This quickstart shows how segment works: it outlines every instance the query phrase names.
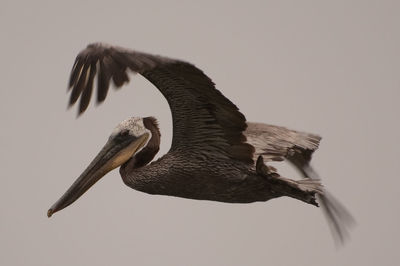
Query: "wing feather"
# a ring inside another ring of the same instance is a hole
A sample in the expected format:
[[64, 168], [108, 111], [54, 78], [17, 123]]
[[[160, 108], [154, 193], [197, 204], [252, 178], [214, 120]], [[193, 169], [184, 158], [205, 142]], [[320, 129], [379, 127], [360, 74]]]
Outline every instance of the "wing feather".
[[312, 153], [318, 148], [321, 137], [316, 135], [297, 131], [288, 129], [287, 128], [259, 123], [247, 122], [248, 127], [245, 132], [245, 136], [247, 137], [247, 142], [255, 147], [254, 159], [261, 155], [266, 162], [271, 161], [283, 161], [284, 159], [293, 160], [303, 160], [308, 163], [311, 159]]
[[77, 57], [74, 64], [72, 69], [71, 72], [69, 83], [69, 89], [71, 89], [74, 84], [75, 84], [80, 73], [81, 69], [83, 65], [83, 61], [78, 59], [80, 58], [78, 57]]
[[81, 71], [80, 72], [79, 78], [75, 85], [73, 87], [70, 99], [69, 105], [71, 105], [75, 104], [82, 92], [85, 88], [85, 85], [87, 85], [88, 72], [90, 64], [84, 64]]
[[83, 113], [87, 108], [89, 104], [91, 97], [93, 89], [93, 82], [96, 72], [96, 62], [95, 62], [90, 65], [89, 74], [88, 80], [86, 88], [83, 92], [81, 98], [79, 108], [79, 113]]
[[97, 103], [102, 103], [106, 98], [109, 88], [110, 84], [111, 76], [109, 72], [108, 67], [105, 63], [104, 60], [100, 60], [99, 64], [98, 79], [97, 99]]

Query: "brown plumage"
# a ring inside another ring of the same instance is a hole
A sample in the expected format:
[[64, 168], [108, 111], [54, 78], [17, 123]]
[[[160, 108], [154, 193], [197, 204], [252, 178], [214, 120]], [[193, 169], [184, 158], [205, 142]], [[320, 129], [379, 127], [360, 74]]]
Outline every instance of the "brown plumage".
[[[233, 203], [247, 203], [267, 200], [283, 196], [289, 196], [313, 205], [318, 206], [317, 200], [322, 204], [340, 241], [344, 239], [351, 217], [344, 207], [330, 199], [309, 164], [313, 152], [318, 148], [320, 137], [283, 128], [264, 124], [247, 122], [244, 116], [233, 103], [218, 91], [209, 77], [190, 63], [134, 51], [118, 47], [98, 43], [90, 45], [78, 54], [71, 72], [69, 86], [71, 90], [70, 105], [75, 104], [80, 97], [79, 115], [87, 109], [93, 90], [95, 76], [97, 75], [97, 102], [104, 102], [111, 82], [118, 88], [129, 81], [128, 70], [141, 74], [157, 87], [167, 100], [171, 109], [173, 121], [173, 138], [170, 151], [158, 160], [150, 163], [159, 149], [161, 135], [155, 118], [131, 118], [121, 123], [115, 130], [101, 152], [60, 200], [56, 202], [48, 212], [49, 216], [71, 204], [102, 176], [110, 170], [119, 166], [123, 181], [132, 188], [148, 193]], [[280, 176], [274, 168], [264, 162], [289, 160], [306, 178], [299, 180], [292, 180]]]

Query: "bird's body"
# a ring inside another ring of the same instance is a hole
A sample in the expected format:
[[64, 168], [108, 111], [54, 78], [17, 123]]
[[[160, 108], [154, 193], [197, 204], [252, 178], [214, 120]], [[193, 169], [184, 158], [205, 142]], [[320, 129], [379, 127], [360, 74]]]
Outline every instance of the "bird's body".
[[[151, 194], [167, 195], [194, 199], [218, 201], [232, 203], [247, 203], [259, 201], [266, 201], [270, 199], [282, 196], [289, 196], [290, 192], [285, 193], [283, 189], [270, 180], [257, 172], [255, 163], [249, 163], [233, 160], [212, 152], [199, 153], [187, 152], [183, 150], [169, 152], [158, 160], [146, 165], [138, 167], [137, 160], [140, 160], [141, 155], [139, 154], [129, 161], [120, 167], [120, 174], [125, 184], [134, 189]], [[299, 199], [308, 202], [313, 199], [313, 195], [321, 188], [318, 179], [314, 182], [309, 182], [310, 185], [309, 190], [305, 189], [304, 198]], [[279, 176], [275, 176], [274, 179], [289, 182], [287, 188], [289, 190], [296, 189], [296, 184], [300, 185], [302, 181], [286, 180]], [[152, 135], [159, 140], [159, 130], [153, 127]], [[281, 127], [273, 127], [288, 132], [297, 133]], [[247, 129], [247, 134], [250, 135], [254, 133]], [[277, 153], [272, 159], [278, 160]], [[312, 136], [307, 134], [307, 137]]]
[[[153, 163], [138, 169], [130, 169], [126, 166], [121, 166], [120, 171], [122, 178], [127, 185], [137, 190], [152, 194], [168, 195], [193, 199], [219, 201], [233, 203], [248, 203], [258, 201], [264, 201], [279, 196], [271, 191], [269, 184], [265, 179], [255, 173], [255, 169], [251, 169], [241, 164], [235, 165], [224, 160], [216, 160], [210, 163], [208, 160], [194, 157], [192, 155], [184, 156], [169, 153]], [[173, 165], [179, 165], [179, 168]]]
[[[264, 124], [247, 122], [243, 114], [239, 112], [238, 108], [215, 88], [214, 84], [201, 70], [186, 62], [101, 44], [91, 44], [78, 55], [71, 73], [70, 85], [72, 89], [70, 101], [71, 106], [80, 98], [79, 113], [86, 111], [92, 93], [94, 80], [97, 72], [98, 84], [97, 102], [105, 100], [111, 79], [117, 88], [129, 80], [127, 73], [128, 69], [141, 74], [156, 86], [167, 100], [171, 109], [173, 121], [173, 138], [170, 151], [156, 161], [151, 162], [158, 151], [160, 142], [160, 132], [155, 118], [131, 118], [123, 122], [118, 126], [101, 152], [65, 194], [49, 211], [49, 215], [71, 204], [102, 176], [110, 170], [120, 166], [120, 173], [125, 184], [137, 190], [152, 194], [157, 194], [204, 200], [209, 200], [233, 203], [247, 203], [267, 200], [283, 196], [288, 196], [318, 206], [316, 199], [318, 197], [340, 238], [346, 229], [340, 221], [344, 216], [349, 216], [339, 204], [333, 205], [309, 164], [313, 151], [317, 149], [321, 137], [315, 135]], [[281, 177], [274, 168], [264, 163], [271, 161], [285, 161], [289, 161], [298, 168], [305, 178], [300, 180], [292, 180]]]

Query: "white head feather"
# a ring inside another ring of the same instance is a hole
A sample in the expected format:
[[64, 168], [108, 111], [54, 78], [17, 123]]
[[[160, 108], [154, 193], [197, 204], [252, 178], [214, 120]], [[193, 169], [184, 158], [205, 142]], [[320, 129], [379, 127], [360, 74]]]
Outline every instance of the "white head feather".
[[111, 135], [111, 137], [113, 137], [125, 130], [126, 130], [130, 133], [128, 134], [136, 137], [139, 137], [146, 133], [150, 134], [151, 137], [151, 132], [144, 126], [143, 119], [139, 117], [131, 117], [119, 123], [113, 131]]

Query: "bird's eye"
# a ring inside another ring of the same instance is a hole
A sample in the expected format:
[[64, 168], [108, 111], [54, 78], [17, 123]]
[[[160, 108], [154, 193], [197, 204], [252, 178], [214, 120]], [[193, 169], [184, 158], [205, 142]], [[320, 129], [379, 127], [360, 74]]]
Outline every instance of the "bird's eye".
[[120, 130], [122, 131], [118, 134], [121, 136], [125, 136], [129, 135], [129, 130], [125, 129], [124, 130]]
[[129, 130], [128, 130], [125, 129], [121, 130], [115, 133], [110, 136], [110, 139], [119, 140], [124, 140], [128, 135], [129, 137]]

